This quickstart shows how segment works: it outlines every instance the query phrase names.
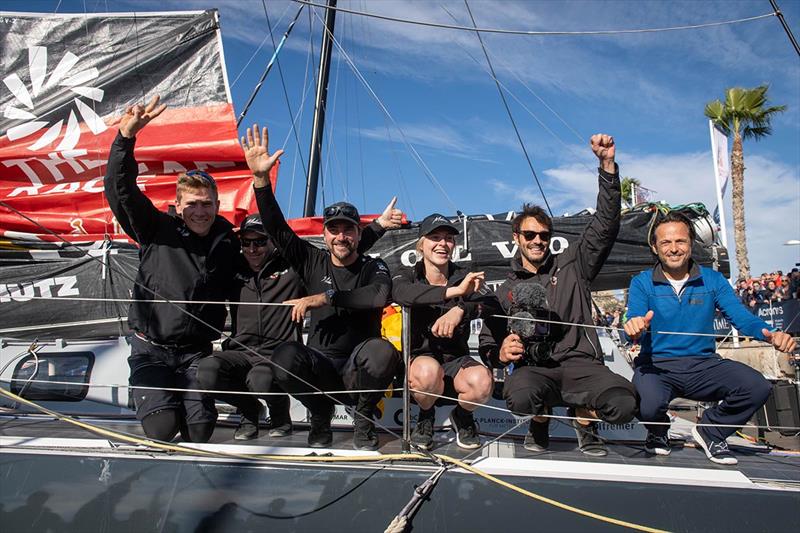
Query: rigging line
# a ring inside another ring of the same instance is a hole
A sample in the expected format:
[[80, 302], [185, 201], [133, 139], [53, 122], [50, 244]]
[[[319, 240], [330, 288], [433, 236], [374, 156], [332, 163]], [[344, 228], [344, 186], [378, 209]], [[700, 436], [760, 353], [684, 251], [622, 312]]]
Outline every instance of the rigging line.
[[286, 30], [258, 82], [254, 88], [242, 112], [239, 116], [236, 123], [238, 127], [247, 113], [263, 83], [277, 58], [301, 13], [304, 6], [302, 4], [300, 8]]
[[[302, 98], [298, 107], [298, 111], [294, 117], [292, 127], [296, 128], [297, 121], [302, 119], [305, 109], [305, 103], [311, 87], [311, 83], [309, 83], [309, 71], [312, 69], [311, 64], [313, 53], [313, 30], [312, 26], [313, 20], [309, 9], [309, 27], [308, 50], [306, 57], [306, 63], [304, 71], [303, 90]], [[296, 170], [298, 157], [298, 153], [304, 170], [303, 176], [307, 175], [305, 168], [305, 163], [302, 159], [304, 154], [298, 152], [294, 152], [293, 162], [288, 203], [286, 215], [290, 217], [293, 197], [293, 192], [296, 179]], [[287, 134], [282, 145], [283, 150], [287, 146], [290, 133]]]
[[[530, 93], [568, 129], [573, 133], [578, 140], [583, 143], [585, 138], [569, 124], [530, 87], [508, 63], [503, 61], [502, 57], [497, 59], [503, 67], [510, 72], [525, 89]], [[500, 83], [505, 90], [535, 119], [544, 126], [538, 118], [506, 85], [501, 82], [497, 78], [493, 78], [496, 82]], [[477, 64], [486, 71], [486, 67], [481, 63], [464, 47], [456, 41], [456, 44]], [[455, 21], [457, 21], [456, 17], [443, 5], [439, 6]], [[553, 134], [563, 145], [570, 147], [563, 141], [557, 135]]]
[[[753, 21], [774, 16], [775, 12], [744, 18], [706, 23], [680, 26], [656, 28], [614, 30], [564, 31], [511, 30], [507, 29], [479, 28], [415, 20], [388, 16], [336, 7], [331, 9], [346, 13], [394, 22], [470, 32], [490, 33], [514, 35], [549, 36], [613, 35], [622, 34], [652, 33], [696, 29], [734, 24]], [[323, 8], [328, 7], [306, 0], [291, 0], [297, 3]]]
[[8, 303], [23, 302], [29, 300], [53, 300], [62, 301], [67, 300], [95, 302], [146, 303], [171, 304], [198, 304], [221, 305], [267, 306], [290, 307], [294, 304], [270, 302], [248, 302], [226, 301], [186, 300], [162, 300], [152, 299], [152, 300], [128, 298], [110, 298], [88, 297], [70, 297], [48, 296], [13, 296], [17, 291], [7, 293], [14, 302], [4, 302], [0, 301], [0, 303]]
[[[276, 60], [278, 70], [285, 101], [291, 118], [294, 114], [292, 110], [284, 75], [282, 71], [282, 68], [279, 60]], [[273, 49], [277, 51], [277, 47], [275, 41], [271, 23], [265, 0], [262, 0], [262, 4], [269, 32], [269, 37], [271, 38]], [[300, 160], [304, 173], [306, 173], [305, 163], [300, 142], [298, 133], [294, 124], [292, 123], [291, 131], [293, 132], [297, 146], [298, 153], [300, 154]], [[278, 26], [280, 23], [280, 19], [277, 24]]]
[[[496, 86], [507, 114], [512, 124], [514, 131], [524, 155], [527, 163], [532, 173], [541, 195], [547, 208], [550, 217], [554, 216], [539, 179], [534, 168], [526, 147], [512, 114], [509, 106], [499, 82], [489, 56], [486, 46], [480, 33], [476, 32], [479, 41], [492, 76], [494, 78]], [[470, 8], [467, 0], [463, 0], [473, 25], [478, 28]]]
[[[248, 60], [230, 84], [230, 88], [233, 88], [244, 73], [263, 47], [268, 38], [272, 37], [272, 29], [268, 22], [269, 32], [264, 37], [254, 52], [253, 52]], [[290, 4], [287, 4], [283, 13], [276, 24], [276, 26], [279, 26], [288, 10]], [[274, 37], [273, 39], [273, 51], [275, 48]]]
[[[329, 391], [321, 392], [317, 391], [293, 393], [281, 392], [265, 392], [222, 390], [183, 388], [171, 387], [156, 387], [126, 384], [109, 384], [85, 382], [29, 379], [21, 378], [0, 378], [0, 383], [13, 383], [20, 382], [56, 385], [69, 385], [78, 388], [110, 388], [114, 389], [129, 388], [175, 392], [190, 392], [220, 395], [263, 396], [315, 396], [327, 394], [349, 394], [372, 393], [383, 393], [395, 391], [401, 391], [404, 389], [366, 389]], [[11, 362], [29, 353], [27, 351], [14, 357]], [[45, 346], [40, 345], [39, 350]], [[41, 354], [45, 357], [49, 354]], [[35, 377], [36, 373], [31, 376]]]
[[[593, 325], [549, 320], [537, 318], [518, 317], [502, 315], [492, 315], [492, 317], [535, 322], [539, 322], [560, 325], [581, 327], [585, 328], [612, 331], [610, 330], [624, 331], [624, 328], [617, 328], [609, 326], [597, 326]], [[670, 335], [700, 336], [705, 337], [713, 337], [717, 338], [723, 336], [716, 334], [684, 332], [664, 331], [647, 331], [642, 334], [652, 333]], [[739, 335], [747, 340], [749, 339], [758, 340], [751, 336]]]
[[[491, 71], [460, 43], [456, 42], [456, 45], [499, 85], [547, 132], [558, 141], [569, 151], [578, 155], [578, 163], [591, 172], [595, 172], [595, 169], [583, 162], [583, 153], [578, 151], [574, 146], [569, 144], [565, 141], [539, 118], [511, 89], [496, 77], [492, 71]], [[585, 142], [581, 135], [565, 122], [563, 118], [525, 84], [516, 72], [509, 67], [507, 63], [503, 63], [507, 70], [511, 72], [523, 86], [524, 86], [552, 113], [576, 135], [581, 143]], [[455, 20], [455, 16], [444, 6], [439, 6]]]
[[[339, 50], [352, 70], [359, 80], [365, 87], [376, 102], [381, 110], [388, 118], [401, 135], [404, 143], [411, 153], [413, 157], [430, 181], [441, 193], [454, 211], [459, 210], [421, 156], [408, 139], [402, 129], [378, 96], [353, 62], [347, 53], [332, 33], [331, 35], [332, 41]], [[320, 18], [318, 14], [314, 13], [317, 18]]]
[[782, 13], [777, 4], [775, 0], [769, 0], [775, 12], [774, 14], [776, 15], [795, 50], [798, 56], [800, 56], [800, 46], [796, 40], [791, 30], [787, 24]]
[[[174, 305], [174, 308], [184, 315], [194, 320], [239, 347], [285, 373], [311, 389], [321, 392], [335, 404], [346, 405], [342, 400], [322, 390], [293, 372], [276, 364], [272, 359], [264, 356], [254, 349], [246, 345], [237, 339], [214, 327], [190, 311], [179, 305]], [[80, 249], [77, 245], [71, 243], [58, 234], [18, 210], [4, 201], [0, 199], [0, 207], [4, 207], [54, 236], [59, 240], [67, 245]], [[159, 298], [166, 299], [156, 291], [144, 285], [120, 270], [123, 276], [135, 285]], [[439, 465], [441, 460], [436, 459], [433, 454], [410, 441], [409, 445]], [[387, 433], [402, 441], [402, 436], [377, 421], [369, 419], [373, 424]], [[101, 261], [97, 256], [89, 255], [90, 260]], [[354, 411], [356, 415], [367, 418], [364, 414]], [[0, 393], [5, 392], [0, 388]]]

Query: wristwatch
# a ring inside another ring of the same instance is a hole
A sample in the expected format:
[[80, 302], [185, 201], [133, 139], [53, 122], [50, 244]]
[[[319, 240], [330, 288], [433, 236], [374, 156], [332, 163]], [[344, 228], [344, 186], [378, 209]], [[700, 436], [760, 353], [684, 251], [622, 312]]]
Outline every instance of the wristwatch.
[[332, 305], [333, 303], [333, 298], [336, 291], [333, 289], [329, 289], [324, 292], [327, 302]]

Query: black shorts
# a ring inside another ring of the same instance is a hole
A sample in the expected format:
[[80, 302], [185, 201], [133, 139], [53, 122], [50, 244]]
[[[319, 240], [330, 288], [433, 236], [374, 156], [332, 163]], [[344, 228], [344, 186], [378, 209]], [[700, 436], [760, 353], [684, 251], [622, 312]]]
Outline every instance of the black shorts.
[[129, 336], [131, 346], [131, 354], [128, 359], [130, 370], [129, 384], [131, 384], [137, 419], [141, 420], [147, 416], [161, 410], [174, 409], [179, 411], [187, 424], [216, 422], [217, 413], [212, 396], [199, 392], [185, 392], [150, 389], [137, 389], [136, 386], [191, 389], [201, 389], [197, 380], [197, 367], [201, 359], [212, 352], [212, 344], [194, 346], [176, 347], [159, 346], [141, 338], [135, 333]]
[[453, 405], [457, 403], [458, 392], [456, 390], [454, 384], [454, 380], [459, 371], [463, 369], [475, 366], [485, 366], [480, 362], [468, 355], [464, 356], [438, 356], [430, 354], [418, 354], [434, 358], [442, 367], [444, 371], [444, 389], [442, 395], [448, 398], [437, 398], [435, 406]]

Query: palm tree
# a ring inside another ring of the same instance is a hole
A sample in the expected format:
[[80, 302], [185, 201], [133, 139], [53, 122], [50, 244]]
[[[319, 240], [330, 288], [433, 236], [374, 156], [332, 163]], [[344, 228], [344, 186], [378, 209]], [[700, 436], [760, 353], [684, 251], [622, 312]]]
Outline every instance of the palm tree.
[[620, 181], [621, 189], [621, 195], [623, 203], [631, 208], [635, 207], [636, 203], [637, 203], [634, 196], [636, 190], [641, 186], [641, 182], [637, 178], [625, 177]]
[[734, 236], [739, 277], [750, 278], [750, 270], [746, 244], [744, 205], [744, 181], [743, 140], [749, 138], [758, 140], [771, 133], [771, 119], [776, 113], [785, 111], [786, 106], [767, 106], [767, 84], [751, 89], [736, 87], [727, 89], [724, 103], [719, 100], [710, 101], [705, 108], [705, 115], [728, 136], [733, 135], [733, 141], [731, 154], [732, 208], [734, 227]]

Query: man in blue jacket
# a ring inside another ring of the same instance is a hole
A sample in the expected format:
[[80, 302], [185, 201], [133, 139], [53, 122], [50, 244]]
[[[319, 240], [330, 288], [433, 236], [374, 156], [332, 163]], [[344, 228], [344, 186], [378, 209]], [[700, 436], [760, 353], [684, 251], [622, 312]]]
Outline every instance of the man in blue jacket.
[[[789, 352], [795, 348], [795, 342], [789, 334], [773, 330], [744, 307], [724, 277], [716, 271], [698, 265], [691, 260], [691, 249], [694, 233], [692, 222], [678, 212], [670, 212], [654, 224], [650, 245], [660, 261], [653, 269], [641, 273], [633, 279], [629, 290], [628, 317], [624, 329], [632, 339], [641, 339], [641, 352], [635, 361], [634, 384], [640, 397], [640, 419], [644, 422], [659, 422], [648, 426], [648, 434], [644, 449], [651, 454], [668, 455], [670, 451], [667, 435], [669, 419], [666, 414], [670, 402], [675, 396], [700, 401], [721, 402], [704, 412], [699, 424], [692, 429], [693, 438], [712, 462], [731, 465], [738, 462], [728, 449], [726, 439], [748, 420], [767, 400], [772, 386], [760, 373], [741, 363], [721, 358], [715, 351], [713, 320], [716, 309], [720, 309], [742, 334], [770, 343], [780, 351]], [[686, 334], [665, 334], [666, 331]]]

